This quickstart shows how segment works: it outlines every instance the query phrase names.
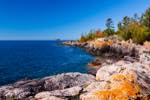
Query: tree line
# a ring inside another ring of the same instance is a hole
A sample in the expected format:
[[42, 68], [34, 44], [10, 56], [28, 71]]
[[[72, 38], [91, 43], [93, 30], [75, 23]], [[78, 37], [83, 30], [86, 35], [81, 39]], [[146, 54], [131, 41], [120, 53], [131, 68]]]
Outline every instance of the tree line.
[[122, 21], [119, 22], [117, 26], [117, 30], [115, 31], [114, 23], [113, 22], [112, 18], [108, 18], [106, 21], [105, 26], [106, 24], [106, 29], [102, 30], [104, 31], [99, 30], [93, 31], [95, 30], [92, 30], [86, 34], [83, 34], [79, 40], [80, 42], [84, 42], [98, 38], [104, 37], [108, 36], [117, 35], [120, 37], [122, 38], [120, 39], [127, 40], [132, 39], [134, 43], [142, 44], [142, 43], [146, 41], [150, 41], [150, 8], [149, 8], [140, 16], [139, 16], [136, 14], [135, 13], [133, 17], [131, 17], [127, 16], [123, 17]]

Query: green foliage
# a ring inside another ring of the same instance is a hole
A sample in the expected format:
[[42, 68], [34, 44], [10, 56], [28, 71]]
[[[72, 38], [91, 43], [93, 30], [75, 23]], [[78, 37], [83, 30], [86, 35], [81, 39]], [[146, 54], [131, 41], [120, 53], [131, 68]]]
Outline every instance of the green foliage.
[[140, 22], [141, 18], [139, 17], [137, 13], [135, 13], [133, 18], [131, 19], [136, 22]]
[[87, 40], [85, 36], [83, 35], [81, 36], [79, 41], [82, 42], [86, 42]]
[[113, 22], [111, 18], [108, 18], [106, 21], [106, 28], [103, 32], [99, 31], [91, 31], [87, 34], [86, 35], [82, 35], [80, 39], [81, 42], [85, 42], [91, 40], [101, 37], [114, 35], [115, 33], [123, 39], [126, 40], [132, 39], [135, 43], [141, 44], [146, 41], [150, 41], [150, 8], [148, 9], [147, 9], [145, 13], [140, 17], [136, 14], [135, 13], [133, 17], [131, 17], [125, 16], [122, 21], [118, 23], [118, 28], [117, 32], [115, 32], [114, 27], [114, 26]]
[[117, 34], [123, 38], [125, 40], [127, 40], [132, 39], [133, 41], [134, 42], [140, 44], [141, 44], [145, 41], [149, 41], [150, 39], [150, 27], [149, 29], [150, 23], [150, 9], [148, 9], [145, 14], [141, 17], [140, 17], [136, 14], [135, 13], [134, 17], [131, 17], [125, 16], [122, 21], [123, 22], [119, 22], [118, 27], [118, 29]]
[[141, 19], [141, 23], [147, 27], [148, 27], [148, 28], [150, 32], [150, 8], [148, 9], [147, 9], [145, 13], [142, 15]]
[[133, 18], [125, 17], [124, 18], [122, 22], [118, 24], [118, 35], [120, 36], [125, 40], [132, 39], [133, 41], [134, 42], [140, 44], [141, 44], [145, 41], [150, 39], [147, 38], [150, 36], [150, 33], [147, 27], [143, 25], [137, 20]]
[[127, 16], [126, 15], [123, 19], [122, 25], [123, 23], [124, 28], [128, 28], [129, 23], [130, 25], [131, 19], [131, 18]]
[[114, 29], [114, 25], [112, 20], [113, 19], [109, 18], [106, 20], [106, 24], [105, 24], [107, 28], [102, 32], [108, 36], [113, 35], [115, 33]]
[[131, 35], [133, 42], [140, 44], [141, 44], [147, 40], [148, 40], [149, 35], [150, 37], [150, 32], [149, 32], [147, 27], [143, 25], [133, 23], [130, 27], [131, 32], [132, 34], [131, 33], [132, 37]]
[[118, 32], [117, 32], [119, 36], [121, 36], [122, 39], [127, 40], [131, 39], [131, 33], [128, 31], [124, 29], [120, 29], [122, 30], [118, 30]]
[[117, 31], [118, 35], [119, 35], [125, 40], [131, 39], [131, 35], [132, 33], [129, 26], [130, 26], [131, 22], [131, 19], [127, 16], [126, 15], [123, 19], [123, 21], [118, 24], [118, 33]]
[[88, 34], [82, 35], [80, 39], [79, 40], [80, 42], [84, 42], [96, 39], [96, 38], [100, 38], [105, 36], [100, 30], [94, 31], [91, 30]]
[[106, 24], [105, 24], [108, 29], [114, 29], [114, 25], [112, 20], [113, 19], [109, 18], [106, 20]]
[[102, 32], [107, 36], [109, 36], [115, 34], [115, 33], [114, 29], [106, 29]]

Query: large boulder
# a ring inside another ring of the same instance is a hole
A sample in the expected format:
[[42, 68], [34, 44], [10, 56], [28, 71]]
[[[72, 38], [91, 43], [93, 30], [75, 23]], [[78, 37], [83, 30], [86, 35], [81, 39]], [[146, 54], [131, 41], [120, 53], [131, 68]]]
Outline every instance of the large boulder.
[[99, 100], [107, 98], [122, 100], [123, 99], [127, 100], [131, 98], [134, 99], [141, 99], [139, 100], [147, 99], [149, 100], [150, 98], [148, 98], [150, 94], [150, 64], [149, 66], [150, 60], [141, 61], [137, 62], [133, 62], [127, 61], [121, 60], [123, 61], [120, 61], [111, 65], [107, 65], [102, 67], [97, 71], [96, 78], [98, 82], [92, 82], [89, 86], [84, 89], [87, 93], [80, 95], [81, 99], [86, 100]]
[[150, 92], [150, 80], [149, 82], [150, 78], [150, 65], [146, 64], [144, 64], [137, 62], [133, 63], [121, 61], [119, 62], [118, 62], [112, 65], [105, 66], [99, 69], [96, 75], [96, 79], [98, 80], [109, 81], [111, 76], [114, 74], [130, 74], [131, 72], [135, 73], [135, 74], [137, 78], [137, 83], [141, 85], [142, 88], [144, 93], [149, 94]]
[[21, 80], [23, 81], [19, 81], [13, 84], [8, 85], [0, 87], [0, 98], [6, 100], [4, 99], [8, 99], [8, 100], [12, 98], [19, 99], [28, 97], [32, 96], [41, 91], [44, 90], [44, 81], [42, 80]]
[[142, 98], [145, 98], [141, 93], [139, 85], [135, 82], [136, 78], [131, 73], [127, 75], [123, 74], [113, 74], [110, 78], [110, 79], [106, 84], [105, 82], [102, 86], [101, 84], [102, 82], [101, 80], [98, 86], [102, 88], [98, 89], [100, 90], [96, 90], [92, 89], [93, 90], [85, 94], [83, 94], [80, 96], [82, 99], [83, 100], [110, 100], [108, 99], [113, 100], [145, 100]]
[[45, 82], [44, 86], [45, 88], [45, 90], [50, 91], [61, 89], [69, 88], [75, 86], [80, 86], [84, 84], [88, 84], [96, 79], [95, 78], [95, 77], [91, 75], [87, 74], [73, 73], [64, 73], [66, 74], [55, 75], [57, 76], [48, 77], [44, 78]]

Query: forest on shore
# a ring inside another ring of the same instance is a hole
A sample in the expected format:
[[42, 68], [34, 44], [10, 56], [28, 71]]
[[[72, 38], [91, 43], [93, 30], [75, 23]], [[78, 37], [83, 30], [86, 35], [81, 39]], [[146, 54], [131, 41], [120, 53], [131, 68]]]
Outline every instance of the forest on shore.
[[132, 17], [127, 16], [123, 17], [122, 21], [119, 22], [117, 26], [117, 30], [115, 30], [114, 24], [112, 18], [108, 18], [106, 21], [105, 26], [106, 24], [106, 29], [105, 29], [101, 31], [102, 30], [91, 30], [90, 32], [83, 34], [82, 35], [79, 40], [80, 42], [84, 42], [89, 41], [94, 39], [99, 38], [115, 35], [117, 35], [120, 39], [125, 40], [127, 40], [132, 39], [134, 43], [141, 44], [142, 44], [146, 41], [150, 41], [150, 8], [149, 8], [140, 16], [137, 15], [139, 14], [134, 14], [134, 16]]

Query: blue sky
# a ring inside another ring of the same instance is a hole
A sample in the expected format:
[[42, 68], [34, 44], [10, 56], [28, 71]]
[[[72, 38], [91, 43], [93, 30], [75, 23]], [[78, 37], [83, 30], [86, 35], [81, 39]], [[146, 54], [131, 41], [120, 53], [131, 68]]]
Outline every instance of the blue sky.
[[121, 20], [123, 16], [131, 16], [135, 13], [141, 14], [142, 13], [149, 7], [150, 7], [150, 0], [0, 0], [0, 40], [47, 40], [60, 38], [61, 39], [75, 39], [79, 38], [82, 33], [87, 32], [91, 29], [104, 29], [105, 27], [105, 22], [107, 18], [111, 17], [114, 21], [116, 23]]

